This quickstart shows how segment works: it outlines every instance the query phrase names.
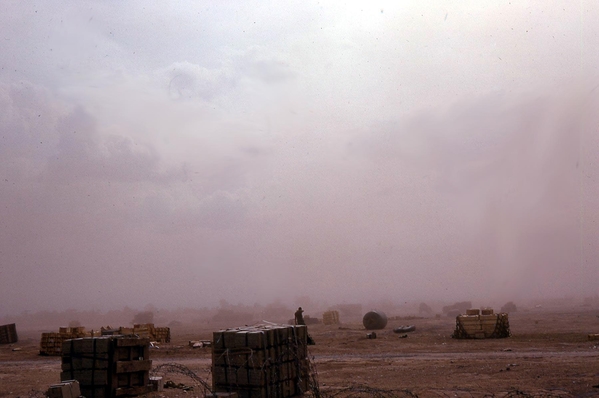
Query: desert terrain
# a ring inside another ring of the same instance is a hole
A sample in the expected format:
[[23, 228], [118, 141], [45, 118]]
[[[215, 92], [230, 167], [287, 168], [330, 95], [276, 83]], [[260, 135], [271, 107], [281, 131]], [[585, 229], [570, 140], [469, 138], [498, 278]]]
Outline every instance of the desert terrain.
[[[451, 338], [456, 319], [446, 316], [421, 317], [417, 316], [393, 317], [384, 330], [376, 331], [377, 339], [367, 339], [367, 332], [358, 320], [333, 326], [309, 325], [309, 332], [317, 343], [308, 349], [318, 384], [318, 394], [323, 397], [569, 397], [586, 397], [599, 396], [599, 341], [590, 341], [587, 334], [599, 332], [598, 311], [588, 307], [579, 306], [572, 308], [534, 308], [509, 314], [512, 337], [503, 339], [459, 340]], [[203, 397], [204, 390], [191, 374], [210, 382], [211, 348], [190, 348], [189, 340], [210, 340], [216, 325], [196, 324], [183, 324], [171, 328], [172, 342], [151, 349], [153, 368], [167, 364], [177, 364], [183, 372], [166, 367], [152, 373], [191, 389], [173, 388], [147, 395], [151, 397]], [[39, 330], [19, 330], [19, 343], [0, 346], [0, 397], [42, 397], [49, 385], [60, 381], [60, 357], [39, 356]], [[394, 327], [408, 324], [416, 326], [416, 330], [403, 337], [393, 332]]]

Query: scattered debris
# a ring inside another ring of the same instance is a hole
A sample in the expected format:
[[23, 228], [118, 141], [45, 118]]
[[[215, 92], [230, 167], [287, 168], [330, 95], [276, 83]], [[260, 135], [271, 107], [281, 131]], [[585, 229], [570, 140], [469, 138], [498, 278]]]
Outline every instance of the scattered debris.
[[208, 340], [190, 340], [188, 343], [189, 347], [196, 348], [212, 347], [212, 341]]
[[366, 335], [367, 339], [376, 339], [377, 337], [376, 333], [374, 332], [370, 332], [372, 333], [367, 333]]
[[599, 340], [599, 334], [589, 334], [588, 336], [588, 340], [592, 341], [595, 340]]
[[416, 330], [416, 329], [415, 325], [403, 325], [393, 329], [393, 332], [396, 333], [406, 333], [411, 332]]
[[13, 351], [20, 351], [23, 349], [19, 347], [16, 347], [11, 350]]
[[150, 374], [153, 376], [157, 376], [159, 374], [165, 375], [174, 373], [186, 376], [190, 378], [196, 382], [201, 388], [205, 394], [209, 393], [211, 391], [211, 387], [207, 381], [203, 379], [194, 372], [187, 367], [176, 363], [166, 363], [158, 366], [152, 369]]
[[180, 389], [184, 391], [193, 391], [194, 387], [192, 386], [188, 386], [182, 383], [174, 383], [173, 381], [169, 380], [164, 383], [164, 388]]
[[402, 334], [404, 335], [400, 335], [399, 338], [408, 338], [408, 335], [406, 334]]

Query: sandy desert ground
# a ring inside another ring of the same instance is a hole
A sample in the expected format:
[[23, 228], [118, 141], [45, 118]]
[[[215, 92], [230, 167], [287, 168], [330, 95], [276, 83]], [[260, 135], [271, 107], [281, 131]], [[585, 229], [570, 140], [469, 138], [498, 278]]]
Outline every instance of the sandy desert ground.
[[[377, 332], [377, 339], [367, 339], [363, 326], [358, 322], [333, 326], [317, 325], [309, 326], [309, 331], [317, 344], [310, 347], [310, 355], [315, 368], [321, 397], [373, 396], [391, 397], [599, 397], [599, 341], [590, 341], [587, 334], [599, 332], [599, 312], [585, 306], [569, 309], [552, 310], [543, 308], [510, 314], [511, 337], [505, 339], [469, 340], [456, 340], [451, 338], [456, 319], [450, 317], [430, 318], [409, 317], [390, 321], [386, 329]], [[15, 345], [0, 345], [0, 397], [41, 397], [49, 385], [60, 381], [60, 358], [39, 356], [39, 331], [19, 331], [20, 340]], [[173, 363], [181, 365], [203, 379], [210, 381], [211, 348], [192, 349], [188, 344], [189, 340], [211, 339], [213, 328], [203, 325], [184, 325], [171, 329], [172, 341], [150, 351], [154, 368], [163, 364]], [[193, 379], [182, 373], [167, 371], [158, 373], [165, 379], [191, 386], [194, 390], [169, 389], [147, 395], [153, 397], [203, 397], [203, 390]], [[417, 330], [402, 339], [392, 331], [395, 326], [414, 324]]]

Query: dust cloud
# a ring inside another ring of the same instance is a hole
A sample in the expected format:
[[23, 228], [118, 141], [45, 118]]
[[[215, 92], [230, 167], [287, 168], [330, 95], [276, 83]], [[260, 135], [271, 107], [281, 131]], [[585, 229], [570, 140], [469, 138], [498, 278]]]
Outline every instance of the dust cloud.
[[[20, 15], [23, 26], [0, 17], [1, 53], [13, 55], [0, 60], [0, 315], [43, 310], [107, 311], [127, 307], [126, 317], [149, 305], [167, 310], [242, 305], [260, 308], [276, 302], [285, 307], [310, 300], [318, 309], [339, 303], [440, 302], [471, 300], [480, 303], [596, 296], [599, 278], [598, 225], [598, 106], [596, 39], [598, 30], [570, 17], [562, 29], [562, 9], [547, 5], [547, 27], [538, 16], [524, 18], [525, 10], [502, 3], [493, 7], [503, 15], [489, 26], [480, 25], [457, 6], [448, 10], [439, 5], [420, 13], [419, 6], [339, 10], [294, 4], [304, 22], [297, 33], [274, 17], [280, 10], [252, 10], [252, 1], [239, 6], [257, 21], [256, 27], [229, 9], [202, 10], [192, 3], [162, 15], [168, 24], [182, 17], [180, 27], [156, 36], [155, 27], [162, 12], [133, 2], [119, 6], [141, 12], [138, 34], [125, 29], [130, 20], [96, 2], [67, 11], [34, 2], [31, 7], [7, 2], [1, 15]], [[577, 59], [578, 74], [574, 76], [564, 58]], [[591, 5], [582, 13], [588, 20], [599, 11]], [[28, 34], [22, 27], [37, 23], [40, 29]], [[493, 17], [477, 7], [474, 12], [488, 21]], [[580, 15], [579, 9], [567, 9], [567, 16]], [[552, 32], [559, 44], [547, 44]], [[464, 60], [455, 50], [470, 51]]]

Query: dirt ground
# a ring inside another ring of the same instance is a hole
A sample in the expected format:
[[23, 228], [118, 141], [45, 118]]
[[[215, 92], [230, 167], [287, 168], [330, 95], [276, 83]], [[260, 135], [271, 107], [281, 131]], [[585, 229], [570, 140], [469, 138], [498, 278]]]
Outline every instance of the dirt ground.
[[[390, 321], [386, 329], [377, 332], [377, 339], [367, 339], [365, 329], [358, 323], [333, 326], [315, 325], [309, 326], [309, 332], [317, 343], [309, 351], [316, 371], [321, 397], [373, 396], [391, 397], [599, 397], [599, 341], [588, 341], [588, 333], [599, 333], [598, 311], [583, 307], [570, 310], [556, 310], [538, 309], [510, 314], [511, 338], [490, 340], [455, 340], [450, 337], [455, 324], [455, 318], [407, 318]], [[0, 397], [41, 397], [49, 385], [60, 381], [60, 357], [38, 356], [40, 331], [19, 331], [20, 341], [13, 345], [0, 345]], [[189, 340], [210, 340], [214, 327], [186, 325], [171, 329], [172, 342], [150, 350], [154, 368], [162, 364], [175, 363], [210, 383], [211, 348], [192, 349], [188, 344]], [[195, 388], [189, 391], [175, 388], [149, 394], [148, 397], [203, 397], [203, 391], [199, 384], [184, 373], [177, 373], [172, 370], [155, 373], [169, 380]], [[395, 326], [415, 324], [416, 330], [403, 339], [392, 331]]]

